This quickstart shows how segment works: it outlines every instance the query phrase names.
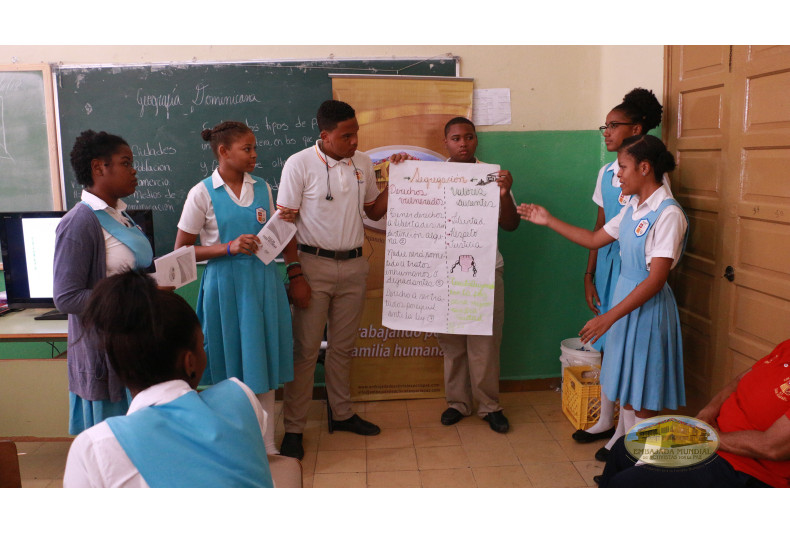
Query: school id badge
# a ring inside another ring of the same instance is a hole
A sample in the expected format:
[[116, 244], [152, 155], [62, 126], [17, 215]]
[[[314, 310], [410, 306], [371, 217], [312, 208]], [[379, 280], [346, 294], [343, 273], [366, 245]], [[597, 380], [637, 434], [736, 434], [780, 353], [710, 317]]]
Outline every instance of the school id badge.
[[634, 232], [637, 237], [640, 237], [645, 234], [648, 229], [650, 224], [647, 219], [641, 219], [635, 228]]
[[263, 207], [260, 207], [256, 208], [256, 215], [257, 221], [261, 224], [265, 224], [267, 218], [267, 214], [265, 209]]

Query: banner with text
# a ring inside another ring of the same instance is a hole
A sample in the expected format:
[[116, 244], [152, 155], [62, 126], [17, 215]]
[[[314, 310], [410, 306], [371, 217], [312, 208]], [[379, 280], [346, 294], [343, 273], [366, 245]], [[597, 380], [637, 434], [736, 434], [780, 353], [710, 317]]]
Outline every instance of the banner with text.
[[390, 167], [382, 324], [390, 329], [473, 335], [492, 335], [492, 327], [499, 203], [499, 188], [495, 182], [499, 165], [409, 161]]
[[[444, 161], [444, 124], [455, 116], [472, 117], [473, 80], [432, 77], [378, 76], [332, 76], [333, 98], [347, 102], [354, 107], [360, 127], [358, 148], [373, 158], [379, 190], [386, 188], [391, 167], [386, 159], [394, 153], [404, 152], [421, 161]], [[363, 251], [371, 266], [367, 282], [367, 296], [351, 368], [351, 392], [353, 400], [378, 400], [402, 398], [444, 397], [443, 358], [434, 333], [388, 328], [382, 325], [386, 217], [379, 221], [364, 220], [366, 237]]]

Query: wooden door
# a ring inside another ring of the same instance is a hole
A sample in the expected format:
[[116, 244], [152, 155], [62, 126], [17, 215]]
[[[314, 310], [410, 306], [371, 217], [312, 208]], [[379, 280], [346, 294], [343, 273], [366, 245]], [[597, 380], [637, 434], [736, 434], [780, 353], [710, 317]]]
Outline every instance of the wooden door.
[[666, 141], [679, 162], [673, 177], [673, 190], [689, 216], [691, 231], [686, 255], [672, 279], [680, 310], [684, 339], [687, 389], [695, 389], [708, 397], [790, 335], [790, 181], [786, 176], [790, 166], [790, 47], [725, 46], [680, 46], [667, 49]]

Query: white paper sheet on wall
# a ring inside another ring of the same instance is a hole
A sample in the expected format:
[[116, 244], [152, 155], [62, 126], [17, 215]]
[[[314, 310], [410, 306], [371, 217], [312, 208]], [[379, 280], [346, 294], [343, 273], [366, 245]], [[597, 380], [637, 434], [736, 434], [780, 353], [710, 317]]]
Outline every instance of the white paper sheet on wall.
[[511, 113], [510, 88], [502, 88], [500, 89], [482, 89], [474, 90], [473, 95], [473, 115], [472, 119], [475, 125], [506, 125], [511, 124]]

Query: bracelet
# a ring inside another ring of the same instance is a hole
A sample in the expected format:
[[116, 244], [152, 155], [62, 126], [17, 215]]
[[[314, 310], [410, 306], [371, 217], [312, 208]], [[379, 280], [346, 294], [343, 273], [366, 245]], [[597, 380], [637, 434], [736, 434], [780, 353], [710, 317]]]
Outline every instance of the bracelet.
[[587, 271], [589, 272], [585, 272], [585, 275], [590, 275], [594, 276], [595, 274], [595, 272], [591, 272]]
[[292, 276], [289, 276], [289, 280], [292, 280], [298, 277], [303, 276], [303, 273], [298, 273]]
[[290, 271], [290, 269], [294, 267], [301, 266], [301, 263], [297, 261], [289, 263], [288, 263], [286, 267], [286, 271]]
[[235, 254], [232, 254], [230, 251], [231, 242], [230, 241], [227, 245], [226, 254], [228, 256], [235, 256]]

